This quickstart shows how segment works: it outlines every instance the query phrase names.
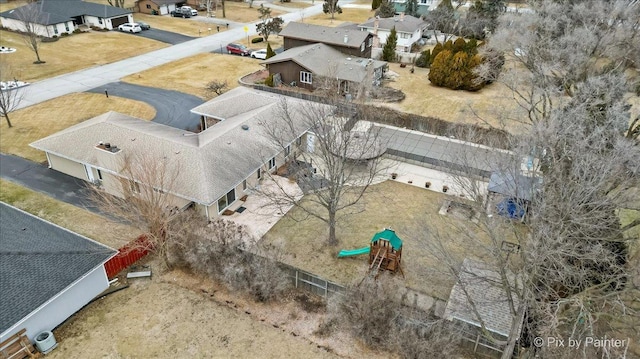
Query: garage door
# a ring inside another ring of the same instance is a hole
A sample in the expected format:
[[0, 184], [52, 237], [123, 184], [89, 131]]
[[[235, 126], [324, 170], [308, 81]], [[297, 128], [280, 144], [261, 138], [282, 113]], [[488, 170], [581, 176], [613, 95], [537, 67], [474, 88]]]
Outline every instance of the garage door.
[[121, 16], [123, 17], [112, 18], [111, 20], [112, 28], [116, 29], [118, 26], [124, 23], [128, 22], [128, 16]]
[[167, 15], [169, 12], [167, 6], [168, 5], [161, 5], [159, 9], [160, 10], [160, 14], [163, 15]]
[[169, 12], [177, 10], [176, 9], [176, 5], [174, 4], [169, 4]]

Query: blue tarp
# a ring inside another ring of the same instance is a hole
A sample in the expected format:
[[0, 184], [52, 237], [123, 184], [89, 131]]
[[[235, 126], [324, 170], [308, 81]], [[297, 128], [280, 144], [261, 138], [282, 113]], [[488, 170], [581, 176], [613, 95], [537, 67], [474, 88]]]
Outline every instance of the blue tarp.
[[519, 201], [514, 198], [510, 198], [504, 200], [496, 205], [498, 214], [513, 219], [519, 219], [523, 218], [525, 214], [525, 210], [523, 201]]

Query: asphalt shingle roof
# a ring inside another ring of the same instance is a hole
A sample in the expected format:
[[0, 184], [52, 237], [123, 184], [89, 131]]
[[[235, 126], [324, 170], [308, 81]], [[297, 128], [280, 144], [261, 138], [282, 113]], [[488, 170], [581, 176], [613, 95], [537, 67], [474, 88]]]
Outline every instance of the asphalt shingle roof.
[[[473, 309], [464, 291], [465, 289], [473, 302], [480, 317], [488, 330], [505, 336], [509, 335], [514, 316], [511, 312], [506, 291], [499, 274], [492, 268], [484, 263], [466, 258], [463, 262], [460, 272], [458, 282], [454, 285], [445, 309], [444, 317], [448, 319], [458, 319], [473, 325], [480, 327], [480, 321]], [[518, 299], [514, 292], [512, 298], [517, 310], [519, 303]], [[515, 276], [511, 275], [510, 280], [514, 280]]]
[[[264, 64], [270, 64], [288, 61], [293, 61], [308, 70], [314, 74], [321, 76], [341, 79], [359, 83], [365, 79], [368, 74], [369, 66], [371, 66], [375, 69], [385, 66], [387, 62], [350, 56], [344, 54], [328, 45], [320, 43], [302, 46], [295, 47], [285, 51], [262, 62]], [[368, 76], [372, 76], [372, 72]]]
[[[196, 134], [160, 124], [142, 120], [114, 112], [110, 112], [93, 118], [32, 143], [32, 147], [79, 162], [89, 164], [111, 173], [117, 173], [122, 164], [116, 160], [106, 160], [95, 146], [100, 142], [108, 143], [122, 150], [109, 158], [117, 159], [122, 153], [141, 153], [151, 161], [167, 163], [167, 172], [176, 174], [175, 188], [163, 188], [168, 192], [197, 203], [211, 205], [282, 150], [267, 133], [263, 123], [277, 121], [282, 118], [279, 105], [284, 96], [242, 87], [238, 87], [196, 108], [201, 114], [224, 119], [205, 131]], [[304, 126], [304, 109], [320, 105], [300, 99], [287, 98], [287, 105], [299, 136], [307, 130]], [[286, 138], [290, 142], [296, 138]], [[243, 130], [243, 124], [249, 128]], [[161, 183], [155, 186], [164, 187]]]
[[80, 235], [57, 226], [0, 201], [0, 334], [80, 278], [115, 255], [116, 251]]
[[78, 0], [50, 0], [42, 1], [29, 4], [10, 10], [0, 13], [0, 17], [18, 20], [21, 20], [21, 12], [31, 14], [31, 8], [40, 7], [41, 17], [39, 23], [43, 25], [49, 25], [61, 23], [72, 20], [73, 17], [84, 15], [88, 15], [103, 18], [110, 18], [123, 15], [131, 14], [131, 11], [121, 8]]
[[540, 178], [536, 177], [529, 177], [521, 175], [514, 176], [514, 173], [502, 172], [493, 172], [491, 175], [488, 187], [488, 191], [500, 194], [506, 196], [531, 201], [533, 194], [541, 188]]
[[[404, 15], [402, 22], [399, 16], [388, 18], [379, 18], [378, 29], [390, 31], [394, 26], [397, 32], [413, 33], [418, 29], [423, 27], [427, 24], [422, 19], [418, 18], [408, 15]], [[366, 22], [359, 25], [360, 28], [368, 29], [374, 29], [376, 19], [372, 18]]]
[[[291, 22], [279, 33], [280, 36], [321, 43], [337, 45], [348, 47], [359, 48], [369, 35], [366, 31], [355, 30], [350, 28], [336, 27], [330, 27], [305, 23]], [[347, 42], [344, 41], [346, 36]]]

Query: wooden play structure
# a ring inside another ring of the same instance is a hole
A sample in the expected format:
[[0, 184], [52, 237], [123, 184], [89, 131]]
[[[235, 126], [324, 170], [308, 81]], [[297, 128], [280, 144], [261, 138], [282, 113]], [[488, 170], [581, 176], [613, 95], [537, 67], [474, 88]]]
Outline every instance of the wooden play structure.
[[370, 242], [369, 259], [369, 270], [378, 272], [382, 270], [387, 270], [395, 273], [399, 270], [404, 277], [404, 274], [401, 267], [402, 244], [402, 240], [397, 236], [393, 230], [389, 229], [384, 229], [384, 230], [375, 234]]

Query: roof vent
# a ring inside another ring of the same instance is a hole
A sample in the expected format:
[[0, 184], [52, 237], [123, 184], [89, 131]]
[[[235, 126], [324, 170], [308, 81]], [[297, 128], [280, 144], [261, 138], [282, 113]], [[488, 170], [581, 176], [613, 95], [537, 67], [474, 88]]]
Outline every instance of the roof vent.
[[249, 126], [245, 124], [244, 123], [241, 127], [242, 129], [246, 131], [247, 130], [249, 130]]
[[344, 36], [344, 40], [343, 40], [345, 44], [348, 43], [349, 39], [348, 38], [348, 34], [345, 34]]

